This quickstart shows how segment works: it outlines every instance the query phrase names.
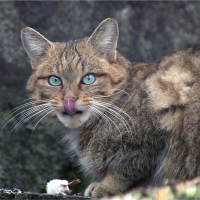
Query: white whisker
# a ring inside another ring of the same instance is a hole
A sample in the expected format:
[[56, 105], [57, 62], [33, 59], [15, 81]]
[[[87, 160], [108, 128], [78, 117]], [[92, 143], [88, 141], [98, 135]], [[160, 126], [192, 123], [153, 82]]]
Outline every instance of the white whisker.
[[115, 117], [120, 121], [122, 122], [130, 136], [132, 136], [132, 133], [131, 128], [129, 124], [125, 119], [124, 117], [114, 110], [110, 108], [109, 107], [102, 104], [98, 102], [95, 102], [95, 106], [96, 104], [97, 106], [105, 108], [105, 112], [107, 112], [114, 116]]
[[4, 122], [12, 115], [21, 109], [30, 105], [33, 105], [38, 103], [49, 102], [48, 98], [47, 100], [40, 100], [29, 102], [15, 108], [8, 113], [8, 115], [4, 121]]
[[99, 95], [93, 96], [93, 98], [97, 98], [108, 97], [118, 94], [122, 92], [123, 92], [129, 96], [130, 98], [130, 95], [125, 91], [120, 89], [116, 89], [116, 90], [120, 90], [121, 91], [108, 95]]
[[39, 115], [43, 114], [43, 112], [47, 111], [48, 109], [49, 111], [49, 107], [48, 107], [46, 108], [45, 108], [30, 116], [24, 119], [19, 121], [12, 129], [11, 131], [12, 133], [14, 129], [16, 133], [16, 131], [20, 128], [19, 127], [28, 121], [28, 120], [37, 115], [40, 113], [42, 114]]
[[[103, 112], [105, 118], [106, 117], [109, 121], [113, 123], [119, 132], [121, 137], [121, 143], [122, 141], [122, 135], [120, 130], [116, 123], [109, 117], [104, 113]], [[99, 107], [95, 105], [93, 105], [93, 109], [95, 109], [99, 111], [98, 109]]]
[[18, 103], [18, 105], [23, 103], [27, 101], [28, 101], [32, 100], [29, 98], [27, 99], [26, 99]]
[[131, 97], [130, 94], [125, 91], [121, 89], [117, 89], [116, 87], [116, 90], [120, 90], [120, 91], [125, 93], [126, 94], [130, 97]]
[[[21, 121], [22, 121], [27, 117], [33, 113], [38, 111], [38, 108], [35, 108], [36, 106], [32, 107], [31, 106], [30, 110], [29, 110], [19, 117], [15, 122], [11, 128], [13, 128], [15, 125], [16, 124], [20, 122]], [[45, 104], [41, 105], [41, 106], [43, 110], [51, 106], [50, 105], [48, 102], [47, 104]]]
[[41, 119], [43, 119], [49, 114], [53, 111], [52, 109], [40, 119], [34, 127], [32, 131], [32, 134], [38, 124], [43, 120]]
[[132, 119], [125, 111], [113, 104], [108, 103], [99, 101], [94, 101], [100, 103], [101, 104], [108, 105], [106, 106], [111, 107], [122, 113], [128, 117], [132, 124], [133, 128], [135, 127], [135, 126]]
[[97, 115], [101, 116], [108, 125], [110, 126], [110, 123], [103, 112], [100, 111], [92, 106], [90, 106], [90, 110], [92, 111]]
[[[12, 120], [16, 117], [22, 114], [23, 113], [28, 112], [34, 109], [38, 109], [37, 110], [42, 107], [44, 107], [44, 105], [49, 105], [49, 103], [45, 104], [44, 104], [32, 107], [24, 110], [17, 114], [7, 121], [7, 122], [2, 128], [2, 129]], [[8, 119], [12, 114], [16, 112], [15, 110], [13, 113], [9, 115], [6, 119]]]

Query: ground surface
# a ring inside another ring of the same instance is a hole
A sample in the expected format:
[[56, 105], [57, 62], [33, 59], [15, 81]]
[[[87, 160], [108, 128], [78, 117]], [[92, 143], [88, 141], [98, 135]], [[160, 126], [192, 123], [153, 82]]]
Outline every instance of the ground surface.
[[86, 198], [81, 196], [65, 195], [51, 195], [43, 193], [36, 193], [24, 192], [22, 193], [15, 190], [10, 190], [0, 189], [0, 199], [18, 199], [16, 200], [25, 199], [43, 199], [57, 199], [74, 200], [86, 200], [91, 198]]

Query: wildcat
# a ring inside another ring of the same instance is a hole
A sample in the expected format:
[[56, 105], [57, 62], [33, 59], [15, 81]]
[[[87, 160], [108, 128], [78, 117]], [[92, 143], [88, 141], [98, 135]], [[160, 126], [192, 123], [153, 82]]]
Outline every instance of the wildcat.
[[154, 63], [132, 63], [126, 59], [117, 51], [118, 29], [117, 21], [113, 18], [109, 18], [102, 21], [90, 37], [65, 43], [54, 43], [48, 40], [36, 31], [28, 27], [23, 27], [21, 34], [22, 42], [31, 62], [33, 72], [27, 84], [27, 89], [31, 102], [34, 107], [26, 110], [22, 118], [31, 117], [39, 113], [60, 126], [65, 132], [64, 137], [69, 143], [69, 147], [78, 157], [80, 163], [86, 172], [92, 174], [100, 182], [92, 182], [85, 191], [85, 196], [100, 197], [108, 195], [113, 195], [126, 192], [139, 181], [151, 177], [155, 184], [161, 184], [165, 178], [171, 178], [179, 180], [193, 178], [200, 175], [200, 78], [200, 46], [195, 47], [166, 56]]

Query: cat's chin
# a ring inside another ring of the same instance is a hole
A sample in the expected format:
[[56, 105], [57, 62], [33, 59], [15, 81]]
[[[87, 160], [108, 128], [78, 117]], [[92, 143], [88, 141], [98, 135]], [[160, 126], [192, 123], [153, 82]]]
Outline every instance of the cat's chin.
[[74, 114], [71, 115], [64, 112], [58, 111], [56, 111], [57, 118], [58, 118], [61, 123], [65, 126], [69, 128], [76, 128], [80, 127], [87, 122], [87, 121], [90, 117], [90, 112], [88, 111], [78, 111]]

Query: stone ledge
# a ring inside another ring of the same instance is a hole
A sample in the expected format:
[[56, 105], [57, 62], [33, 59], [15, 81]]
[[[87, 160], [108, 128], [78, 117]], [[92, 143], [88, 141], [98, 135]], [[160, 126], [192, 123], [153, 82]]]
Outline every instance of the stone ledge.
[[44, 193], [36, 193], [24, 192], [20, 193], [11, 191], [13, 190], [8, 190], [0, 189], [0, 199], [15, 199], [19, 200], [24, 199], [28, 200], [31, 199], [58, 199], [73, 200], [77, 200], [81, 199], [84, 200], [88, 200], [92, 198], [89, 198], [81, 196], [65, 195], [51, 195]]

